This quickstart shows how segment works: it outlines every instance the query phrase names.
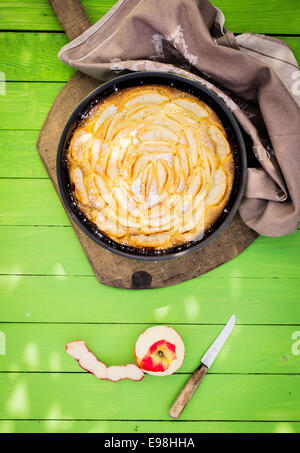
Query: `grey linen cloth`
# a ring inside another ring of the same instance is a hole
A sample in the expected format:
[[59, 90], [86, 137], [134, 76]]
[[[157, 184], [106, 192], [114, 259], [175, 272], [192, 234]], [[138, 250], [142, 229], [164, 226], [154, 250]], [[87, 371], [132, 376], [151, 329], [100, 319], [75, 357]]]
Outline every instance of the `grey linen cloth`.
[[292, 51], [283, 41], [265, 36], [246, 33], [236, 37], [223, 27], [225, 20], [221, 11], [211, 5], [208, 0], [120, 0], [107, 14], [81, 35], [63, 47], [59, 53], [61, 61], [101, 81], [111, 79], [122, 72], [135, 71], [167, 71], [185, 75], [205, 85], [221, 97], [233, 112], [243, 129], [251, 138], [249, 166], [246, 191], [240, 209], [241, 217], [247, 225], [262, 235], [279, 236], [294, 232], [299, 225], [300, 207], [300, 72]]

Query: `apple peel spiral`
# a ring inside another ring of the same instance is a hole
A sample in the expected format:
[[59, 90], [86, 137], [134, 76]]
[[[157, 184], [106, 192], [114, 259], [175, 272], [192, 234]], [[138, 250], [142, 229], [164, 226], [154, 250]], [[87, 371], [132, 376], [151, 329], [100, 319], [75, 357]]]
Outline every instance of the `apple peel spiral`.
[[131, 379], [129, 380], [139, 381], [143, 379], [144, 375], [142, 370], [134, 364], [130, 364], [119, 366], [111, 366], [107, 367], [103, 362], [99, 361], [96, 357], [87, 347], [85, 341], [73, 341], [66, 344], [66, 352], [79, 363], [80, 367], [89, 372], [99, 379], [107, 379], [114, 382], [125, 379]]

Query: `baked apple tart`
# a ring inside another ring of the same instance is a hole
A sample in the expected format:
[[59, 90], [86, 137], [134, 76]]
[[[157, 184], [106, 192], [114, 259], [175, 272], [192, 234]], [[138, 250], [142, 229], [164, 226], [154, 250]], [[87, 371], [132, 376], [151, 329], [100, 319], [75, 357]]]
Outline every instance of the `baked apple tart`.
[[67, 151], [67, 162], [71, 185], [79, 207], [88, 219], [103, 233], [118, 243], [139, 248], [165, 249], [199, 239], [212, 225], [224, 210], [232, 188], [234, 173], [234, 163], [233, 154], [225, 131], [217, 115], [211, 108], [189, 93], [165, 85], [146, 85], [116, 91], [95, 105], [75, 129]]

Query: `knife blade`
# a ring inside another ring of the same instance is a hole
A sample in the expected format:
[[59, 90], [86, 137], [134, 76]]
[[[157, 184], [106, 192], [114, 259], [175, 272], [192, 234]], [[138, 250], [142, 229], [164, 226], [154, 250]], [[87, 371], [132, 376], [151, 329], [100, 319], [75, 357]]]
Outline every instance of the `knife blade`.
[[235, 324], [235, 314], [231, 316], [231, 317], [223, 329], [210, 347], [203, 356], [201, 360], [202, 363], [208, 368], [210, 368], [215, 359], [226, 341], [230, 334]]
[[203, 356], [201, 360], [201, 364], [189, 379], [171, 407], [169, 411], [169, 415], [173, 418], [178, 418], [182, 412], [192, 396], [214, 361], [221, 349], [224, 344], [228, 338], [235, 324], [235, 315], [232, 316], [218, 336]]

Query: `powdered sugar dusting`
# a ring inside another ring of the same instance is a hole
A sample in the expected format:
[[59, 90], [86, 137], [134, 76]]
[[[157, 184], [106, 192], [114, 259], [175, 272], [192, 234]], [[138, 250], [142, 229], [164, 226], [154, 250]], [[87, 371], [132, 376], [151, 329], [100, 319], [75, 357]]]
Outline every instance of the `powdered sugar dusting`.
[[178, 187], [177, 189], [177, 193], [183, 192], [181, 191], [183, 190], [185, 186], [185, 182], [183, 176], [181, 176], [180, 182]]
[[169, 154], [164, 154], [160, 156], [163, 159], [168, 162], [169, 165], [172, 165], [173, 160], [173, 156], [170, 152]]
[[163, 58], [165, 57], [163, 49], [163, 42], [164, 36], [160, 34], [154, 34], [152, 37], [152, 42], [154, 46], [156, 56], [155, 54], [156, 59], [157, 58]]
[[153, 179], [149, 193], [148, 200], [148, 207], [150, 208], [157, 204], [160, 200], [160, 199], [157, 188], [157, 184], [156, 179]]
[[137, 179], [135, 180], [131, 186], [131, 189], [133, 193], [136, 197], [140, 197], [141, 193], [141, 181], [142, 175], [139, 175]]

